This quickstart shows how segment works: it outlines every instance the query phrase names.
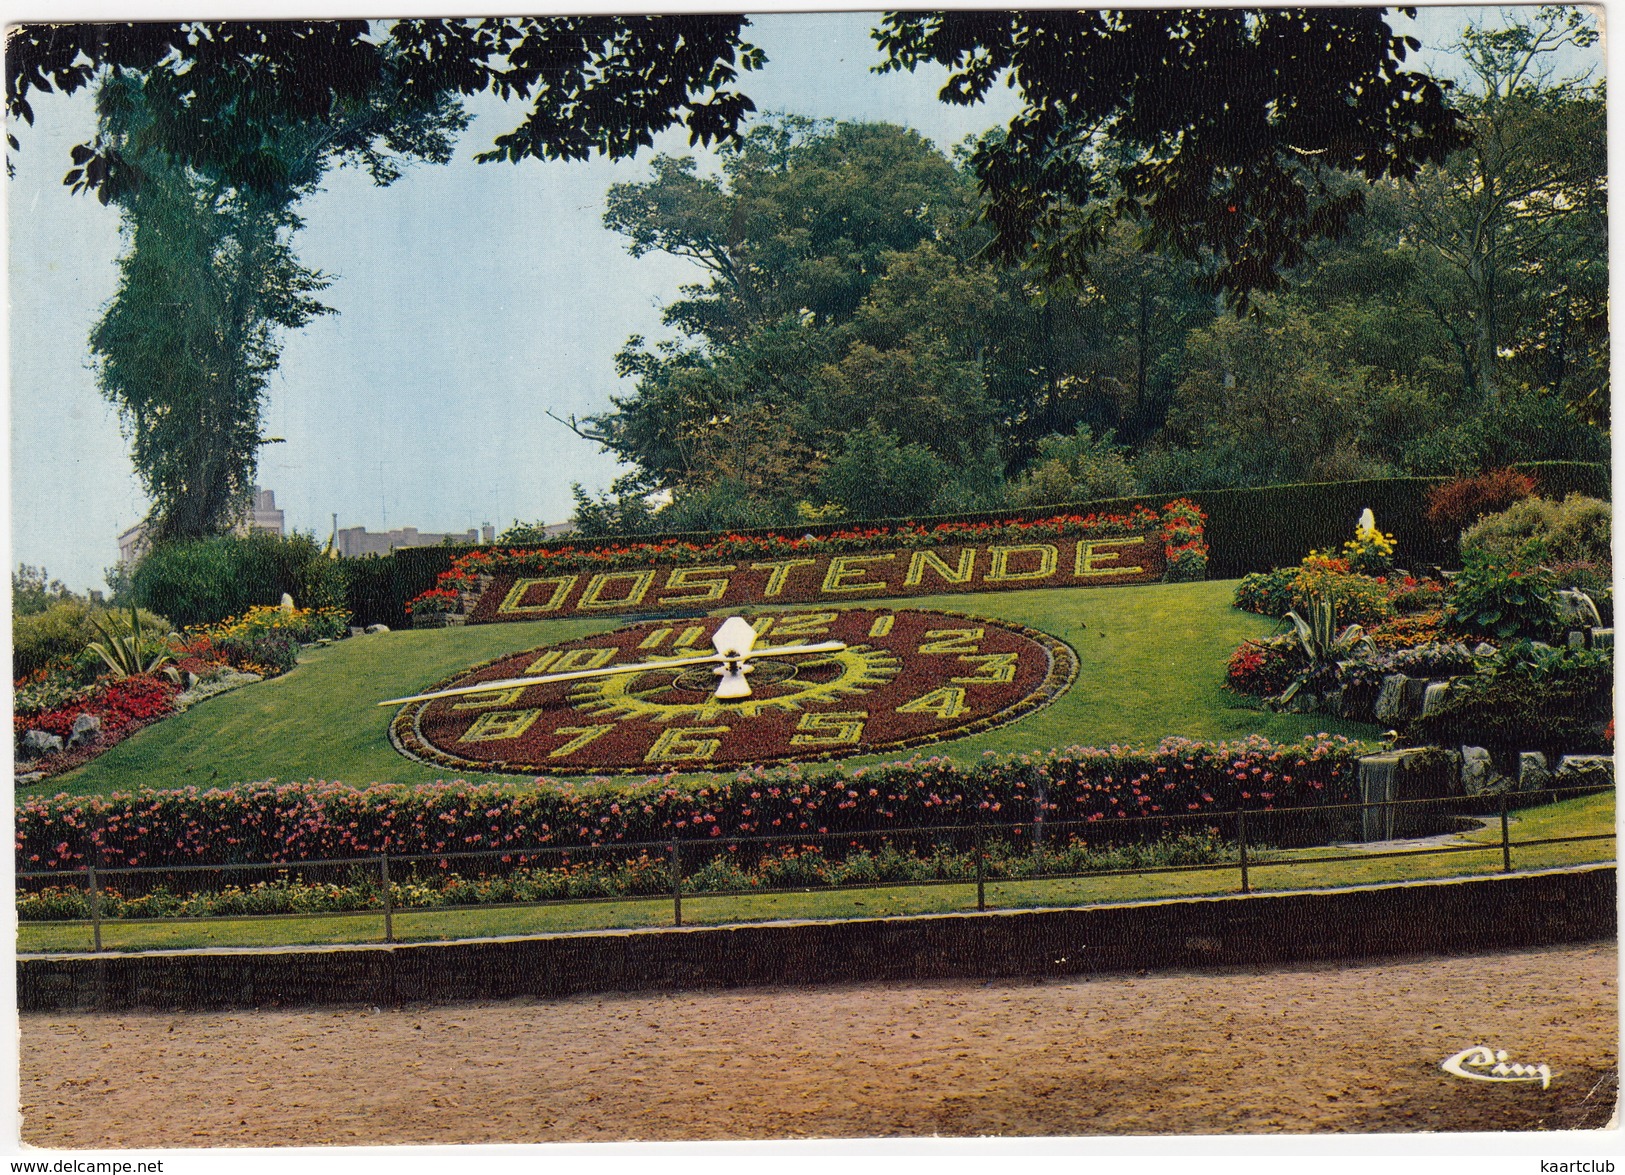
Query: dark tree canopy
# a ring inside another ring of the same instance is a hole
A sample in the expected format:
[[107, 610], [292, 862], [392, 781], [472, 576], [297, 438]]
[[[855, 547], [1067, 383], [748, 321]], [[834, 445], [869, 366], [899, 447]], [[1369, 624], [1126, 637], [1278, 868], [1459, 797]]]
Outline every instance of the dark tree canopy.
[[[1340, 232], [1361, 206], [1361, 191], [1339, 175], [1407, 179], [1465, 141], [1438, 81], [1401, 66], [1416, 40], [1393, 35], [1380, 8], [1218, 9], [1187, 10], [922, 12], [888, 13], [876, 32], [885, 71], [938, 62], [952, 71], [942, 100], [973, 104], [1006, 76], [1024, 99], [1023, 109], [1003, 132], [984, 141], [973, 158], [999, 258], [1037, 264], [1054, 274], [1077, 274], [1114, 219], [1140, 222], [1144, 246], [1215, 258], [1210, 283], [1238, 298], [1280, 285], [1280, 272], [1302, 261], [1306, 241]], [[373, 86], [388, 51], [405, 86], [435, 92], [490, 93], [531, 103], [524, 121], [478, 157], [483, 160], [631, 155], [669, 125], [684, 124], [695, 144], [734, 140], [753, 105], [733, 84], [764, 57], [741, 38], [748, 21], [739, 15], [589, 16], [429, 20], [17, 26], [8, 36], [8, 112], [31, 122], [30, 92], [80, 89], [105, 65], [141, 71], [173, 124], [172, 152], [178, 161], [249, 187], [277, 181], [276, 160], [261, 149], [257, 123], [319, 120]], [[100, 142], [74, 148], [77, 181], [110, 200], [122, 181], [118, 152]]]
[[1281, 271], [1303, 260], [1305, 241], [1341, 231], [1361, 205], [1362, 193], [1338, 172], [1408, 179], [1465, 141], [1438, 81], [1400, 67], [1418, 41], [1393, 35], [1381, 9], [1212, 9], [1192, 10], [925, 12], [888, 13], [875, 34], [891, 71], [936, 62], [952, 71], [941, 100], [964, 105], [980, 101], [1001, 77], [1018, 90], [1025, 104], [1003, 133], [985, 138], [971, 160], [987, 202], [983, 215], [995, 231], [993, 249], [1002, 259], [1037, 263], [1053, 274], [1080, 273], [1112, 220], [1127, 217], [1145, 225], [1145, 243], [1217, 258], [1211, 284], [1234, 295], [1278, 287]]
[[[697, 144], [728, 139], [753, 108], [748, 98], [730, 88], [739, 70], [756, 68], [762, 55], [740, 38], [746, 20], [730, 15], [597, 16], [375, 21], [361, 20], [18, 25], [7, 34], [7, 111], [12, 119], [32, 124], [31, 92], [79, 91], [107, 67], [141, 73], [155, 117], [166, 127], [167, 151], [177, 163], [217, 176], [236, 187], [258, 189], [284, 182], [277, 154], [264, 150], [265, 128], [328, 122], [340, 109], [374, 91], [387, 66], [408, 97], [487, 92], [531, 103], [523, 123], [499, 138], [480, 159], [585, 158], [595, 151], [619, 158], [651, 143], [655, 133], [681, 121]], [[115, 145], [101, 142], [74, 147], [72, 180], [109, 202], [129, 180], [128, 170]]]

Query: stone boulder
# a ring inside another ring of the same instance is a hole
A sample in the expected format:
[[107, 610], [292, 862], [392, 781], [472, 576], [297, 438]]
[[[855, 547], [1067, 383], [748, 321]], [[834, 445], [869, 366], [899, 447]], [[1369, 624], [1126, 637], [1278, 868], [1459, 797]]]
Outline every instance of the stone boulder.
[[81, 714], [74, 719], [67, 743], [68, 749], [73, 749], [93, 743], [100, 737], [101, 721], [99, 717], [89, 714]]
[[1612, 786], [1614, 782], [1614, 759], [1607, 755], [1568, 755], [1562, 757], [1553, 778], [1553, 785], [1559, 787]]
[[1540, 791], [1550, 785], [1552, 777], [1546, 756], [1539, 752], [1524, 752], [1519, 755], [1518, 772], [1518, 791]]
[[371, 635], [383, 633], [388, 633], [390, 630], [388, 626], [381, 623], [370, 625], [365, 628], [365, 634]]
[[18, 744], [17, 756], [20, 761], [28, 762], [46, 755], [60, 752], [64, 749], [61, 737], [42, 730], [30, 729], [24, 733]]
[[1490, 753], [1486, 748], [1475, 746], [1463, 746], [1460, 751], [1462, 763], [1461, 770], [1461, 786], [1464, 793], [1472, 796], [1490, 794], [1502, 789], [1495, 786], [1500, 777], [1494, 772]]

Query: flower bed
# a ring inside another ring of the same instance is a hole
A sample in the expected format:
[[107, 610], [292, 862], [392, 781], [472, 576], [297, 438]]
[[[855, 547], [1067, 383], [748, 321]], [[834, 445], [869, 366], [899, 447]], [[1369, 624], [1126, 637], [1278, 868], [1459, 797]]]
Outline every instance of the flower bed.
[[[591, 573], [630, 572], [653, 567], [705, 565], [709, 573], [733, 572], [747, 560], [804, 559], [818, 574], [802, 570], [799, 579], [825, 581], [829, 562], [843, 553], [941, 548], [976, 548], [1012, 543], [1027, 551], [1044, 542], [1102, 540], [1147, 535], [1161, 548], [1137, 575], [1092, 567], [1086, 578], [1091, 582], [1138, 581], [1167, 574], [1169, 579], [1199, 579], [1205, 576], [1209, 549], [1203, 540], [1205, 514], [1182, 498], [1167, 504], [1161, 515], [1141, 505], [1124, 514], [1066, 514], [1037, 519], [862, 527], [815, 536], [725, 534], [702, 544], [675, 540], [541, 548], [480, 549], [458, 556], [449, 570], [440, 573], [435, 587], [414, 597], [406, 606], [411, 614], [452, 610], [465, 595], [484, 591], [493, 576], [504, 576], [504, 589], [515, 576], [542, 579]], [[744, 586], [713, 592], [703, 590], [723, 580], [713, 579], [691, 581], [677, 589], [684, 599], [666, 599], [665, 604], [733, 602]], [[801, 602], [818, 597], [775, 576], [764, 591], [753, 589], [750, 594], [778, 597], [777, 602]], [[931, 584], [929, 590], [988, 590], [1001, 578], [990, 574], [988, 582]], [[1017, 586], [1043, 586], [1025, 565], [1002, 576]], [[830, 589], [861, 594], [883, 585], [865, 583]], [[568, 586], [543, 610], [561, 615]], [[495, 619], [492, 607], [482, 607], [476, 619]], [[1070, 564], [1082, 557], [1073, 549], [1060, 561]], [[959, 551], [949, 551], [947, 562], [958, 566]], [[924, 592], [894, 589], [884, 595], [917, 594]], [[600, 601], [591, 604], [592, 609], [612, 608], [616, 605]], [[735, 566], [717, 567], [726, 560]]]
[[935, 757], [813, 773], [797, 765], [684, 780], [662, 775], [626, 789], [541, 782], [536, 786], [466, 783], [358, 788], [335, 782], [255, 783], [228, 789], [182, 789], [81, 797], [25, 798], [16, 805], [16, 855], [19, 869], [78, 868], [92, 849], [104, 865], [154, 866], [245, 861], [293, 862], [388, 852], [406, 854], [656, 841], [665, 839], [879, 830], [1027, 819], [1040, 810], [1059, 820], [1102, 821], [1140, 815], [1170, 815], [1347, 802], [1353, 798], [1361, 744], [1338, 736], [1321, 735], [1283, 746], [1257, 736], [1219, 744], [1170, 737], [1156, 747], [1068, 748], [1041, 753], [989, 756], [970, 766]]
[[299, 645], [344, 634], [349, 614], [340, 609], [283, 609], [258, 605], [243, 615], [211, 626], [199, 626], [169, 637], [170, 661], [154, 675], [103, 676], [86, 683], [75, 659], [62, 658], [14, 683], [14, 739], [33, 729], [68, 739], [75, 719], [87, 713], [101, 720], [97, 735], [90, 743], [38, 758], [28, 768], [42, 777], [50, 777], [78, 767], [144, 727], [178, 711], [177, 698], [189, 677], [209, 682], [232, 671], [270, 678], [294, 667]]

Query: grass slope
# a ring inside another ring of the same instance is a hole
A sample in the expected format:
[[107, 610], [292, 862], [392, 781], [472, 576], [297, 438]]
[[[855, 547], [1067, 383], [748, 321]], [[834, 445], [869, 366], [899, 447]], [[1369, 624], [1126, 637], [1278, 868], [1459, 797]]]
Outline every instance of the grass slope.
[[[145, 787], [220, 786], [252, 780], [321, 778], [362, 785], [378, 782], [434, 782], [448, 773], [404, 759], [387, 743], [391, 710], [375, 707], [376, 700], [412, 692], [483, 660], [612, 628], [619, 622], [609, 618], [490, 625], [440, 630], [404, 631], [348, 640], [307, 652], [291, 674], [217, 697], [141, 732], [75, 772], [33, 785], [24, 792], [94, 794]], [[1256, 732], [1284, 741], [1322, 730], [1369, 738], [1375, 728], [1318, 716], [1281, 715], [1248, 708], [1221, 688], [1226, 661], [1239, 641], [1271, 632], [1273, 621], [1230, 608], [1234, 584], [1224, 582], [957, 595], [896, 602], [896, 606], [919, 606], [1002, 618], [1042, 629], [1069, 643], [1080, 655], [1080, 676], [1057, 702], [1012, 725], [940, 746], [940, 752], [967, 761], [985, 752], [1156, 741], [1168, 735], [1224, 739]]]

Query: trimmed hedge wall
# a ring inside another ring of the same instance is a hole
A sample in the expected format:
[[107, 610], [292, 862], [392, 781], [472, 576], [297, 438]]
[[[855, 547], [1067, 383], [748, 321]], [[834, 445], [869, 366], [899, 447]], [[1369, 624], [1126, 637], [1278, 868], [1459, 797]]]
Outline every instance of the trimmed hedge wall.
[[[1453, 478], [1409, 477], [1145, 495], [1029, 508], [913, 519], [927, 525], [948, 521], [984, 522], [1005, 519], [1033, 519], [1064, 512], [1120, 513], [1137, 504], [1157, 510], [1179, 496], [1193, 500], [1209, 515], [1204, 538], [1210, 549], [1209, 578], [1227, 579], [1298, 562], [1310, 549], [1339, 548], [1352, 537], [1360, 512], [1371, 507], [1382, 530], [1396, 536], [1400, 565], [1455, 562], [1457, 535], [1437, 533], [1425, 520], [1427, 491]], [[400, 622], [405, 624], [404, 601], [436, 585], [438, 574], [451, 568], [454, 558], [476, 548], [469, 546], [403, 548], [394, 553]], [[1597, 497], [1610, 498], [1610, 469], [1604, 464], [1552, 461], [1515, 466], [1535, 478], [1543, 495], [1561, 497], [1575, 490]], [[746, 536], [785, 533], [822, 535], [854, 526], [853, 519], [837, 523], [736, 531]], [[711, 532], [676, 532], [637, 536], [638, 541], [652, 543], [668, 540], [702, 542], [714, 536]], [[620, 541], [607, 538], [578, 539], [567, 536], [524, 546], [546, 548]], [[902, 519], [875, 519], [876, 523], [910, 521]]]
[[1551, 499], [1562, 499], [1570, 493], [1578, 492], [1587, 496], [1611, 501], [1611, 468], [1607, 464], [1571, 461], [1540, 461], [1514, 464], [1510, 467], [1531, 477], [1536, 481], [1536, 492], [1539, 496]]

